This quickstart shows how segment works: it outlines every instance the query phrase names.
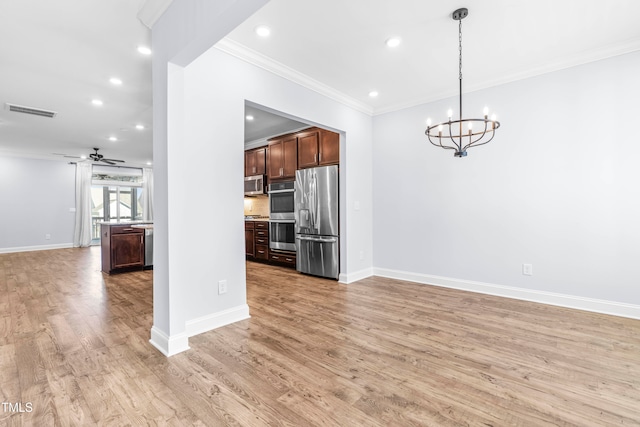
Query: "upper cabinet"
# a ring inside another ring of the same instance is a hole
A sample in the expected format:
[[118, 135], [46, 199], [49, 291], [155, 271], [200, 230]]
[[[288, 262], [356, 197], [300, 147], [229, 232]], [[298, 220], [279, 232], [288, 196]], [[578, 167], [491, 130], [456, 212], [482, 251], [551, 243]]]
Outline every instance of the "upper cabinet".
[[318, 146], [319, 138], [319, 129], [314, 129], [316, 130], [307, 131], [297, 134], [298, 142], [298, 166], [300, 169], [312, 167], [318, 165], [318, 154], [319, 150]]
[[245, 151], [245, 172], [244, 176], [264, 175], [266, 172], [266, 147], [259, 148]]
[[[245, 176], [249, 176], [261, 174], [267, 174], [269, 182], [288, 181], [295, 179], [296, 170], [318, 166], [333, 165], [339, 164], [340, 156], [339, 134], [319, 128], [312, 128], [293, 134], [289, 134], [273, 138], [268, 143], [268, 147], [245, 151]], [[266, 168], [264, 161], [266, 151]]]
[[311, 167], [328, 165], [339, 164], [339, 134], [322, 129], [314, 128], [297, 134], [298, 142], [298, 168], [302, 169]]
[[290, 180], [295, 178], [295, 172], [297, 168], [297, 139], [296, 135], [287, 135], [269, 141], [267, 157], [267, 173], [269, 181], [286, 180]]

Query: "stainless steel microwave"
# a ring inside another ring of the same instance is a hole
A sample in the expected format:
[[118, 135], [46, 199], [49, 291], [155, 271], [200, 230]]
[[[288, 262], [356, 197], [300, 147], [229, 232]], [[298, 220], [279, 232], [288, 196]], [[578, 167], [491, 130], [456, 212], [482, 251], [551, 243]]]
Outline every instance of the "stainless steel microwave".
[[265, 194], [264, 175], [257, 175], [244, 178], [244, 196], [253, 196], [263, 194]]

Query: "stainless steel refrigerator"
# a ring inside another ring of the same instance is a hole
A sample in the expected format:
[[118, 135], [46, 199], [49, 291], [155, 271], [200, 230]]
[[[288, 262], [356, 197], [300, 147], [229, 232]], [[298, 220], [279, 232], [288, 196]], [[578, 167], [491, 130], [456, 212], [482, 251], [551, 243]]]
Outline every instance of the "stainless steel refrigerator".
[[339, 205], [338, 182], [338, 166], [325, 166], [296, 171], [295, 190], [295, 210], [296, 230], [297, 270], [304, 273], [336, 279], [339, 275]]

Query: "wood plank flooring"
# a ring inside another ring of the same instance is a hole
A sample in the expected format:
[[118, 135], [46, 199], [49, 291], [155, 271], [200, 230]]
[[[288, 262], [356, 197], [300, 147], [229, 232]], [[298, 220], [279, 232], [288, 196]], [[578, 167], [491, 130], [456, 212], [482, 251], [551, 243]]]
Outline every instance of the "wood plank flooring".
[[0, 426], [170, 425], [182, 426], [640, 426], [640, 321], [373, 277], [350, 285], [301, 275], [292, 270], [247, 262], [248, 301], [253, 318], [190, 338], [191, 350], [167, 359], [148, 343], [152, 319], [152, 271], [141, 271], [109, 276], [101, 274], [99, 247], [0, 255]]

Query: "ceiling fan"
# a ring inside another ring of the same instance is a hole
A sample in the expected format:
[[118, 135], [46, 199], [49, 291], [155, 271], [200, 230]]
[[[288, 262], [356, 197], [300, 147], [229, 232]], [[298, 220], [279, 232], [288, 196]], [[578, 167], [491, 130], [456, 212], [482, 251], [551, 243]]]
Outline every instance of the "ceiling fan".
[[103, 155], [98, 153], [99, 148], [92, 148], [96, 151], [93, 153], [89, 154], [89, 158], [93, 160], [95, 162], [101, 162], [106, 163], [111, 165], [115, 165], [117, 163], [123, 163], [126, 161], [122, 160], [114, 159], [110, 159], [104, 158], [104, 156]]

